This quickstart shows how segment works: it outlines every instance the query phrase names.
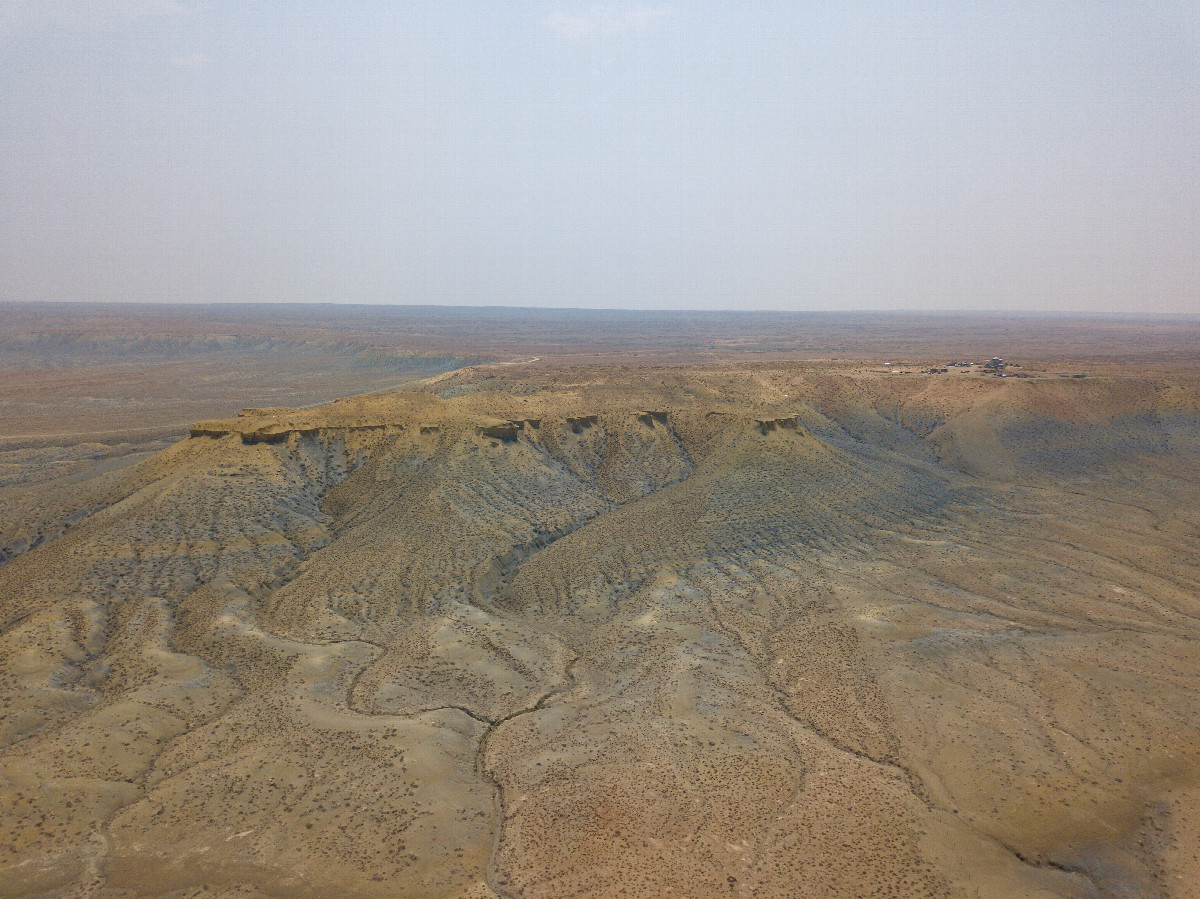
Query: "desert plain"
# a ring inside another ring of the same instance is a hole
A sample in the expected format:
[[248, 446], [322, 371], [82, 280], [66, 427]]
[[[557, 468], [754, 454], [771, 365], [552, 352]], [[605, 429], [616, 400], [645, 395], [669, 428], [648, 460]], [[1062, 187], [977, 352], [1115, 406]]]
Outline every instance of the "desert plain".
[[142, 308], [6, 305], [0, 316], [0, 894], [7, 896], [405, 896], [490, 897], [618, 896], [1187, 897], [1200, 889], [1200, 320], [982, 316], [652, 314], [514, 310]]

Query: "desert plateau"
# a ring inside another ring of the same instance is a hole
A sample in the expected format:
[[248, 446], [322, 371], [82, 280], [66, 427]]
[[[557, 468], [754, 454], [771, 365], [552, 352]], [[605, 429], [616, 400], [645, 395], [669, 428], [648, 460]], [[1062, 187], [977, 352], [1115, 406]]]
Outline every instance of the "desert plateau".
[[610, 0], [0, 0], [0, 899], [1200, 899], [1200, 2], [854, 2]]
[[[1, 357], [7, 384], [0, 408], [0, 894], [7, 896], [535, 897], [600, 896], [1194, 897], [1200, 880], [1200, 366], [1195, 323], [962, 317], [932, 328], [920, 317], [614, 316], [603, 331], [584, 313], [460, 312], [237, 312], [174, 318], [166, 312], [6, 305]], [[122, 394], [143, 396], [142, 411], [121, 407]]]

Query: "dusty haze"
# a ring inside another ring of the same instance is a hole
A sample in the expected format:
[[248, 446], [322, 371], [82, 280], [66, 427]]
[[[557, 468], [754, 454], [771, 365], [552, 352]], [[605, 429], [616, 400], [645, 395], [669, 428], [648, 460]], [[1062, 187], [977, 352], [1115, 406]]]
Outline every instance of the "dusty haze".
[[0, 299], [168, 302], [349, 302], [613, 308], [1039, 310], [1200, 313], [1200, 171], [1200, 6], [1175, 0], [1072, 3], [823, 2], [660, 2], [656, 0], [455, 0], [435, 3], [317, 2], [178, 0], [9, 0], [0, 6], [0, 148]]

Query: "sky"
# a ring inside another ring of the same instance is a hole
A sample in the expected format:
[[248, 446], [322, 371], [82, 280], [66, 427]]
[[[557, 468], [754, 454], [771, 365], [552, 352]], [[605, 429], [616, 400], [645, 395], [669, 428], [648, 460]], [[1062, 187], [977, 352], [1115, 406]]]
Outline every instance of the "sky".
[[674, 309], [1200, 312], [1200, 2], [1180, 2], [914, 2], [560, 2], [553, 0], [338, 2], [175, 0], [0, 0], [0, 299], [165, 302], [324, 302]]

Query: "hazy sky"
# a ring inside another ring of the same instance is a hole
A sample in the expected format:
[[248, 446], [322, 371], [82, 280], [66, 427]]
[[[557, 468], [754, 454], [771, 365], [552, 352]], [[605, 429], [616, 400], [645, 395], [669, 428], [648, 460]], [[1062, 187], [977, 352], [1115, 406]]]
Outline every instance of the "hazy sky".
[[0, 298], [159, 301], [306, 301], [740, 309], [1025, 309], [1200, 312], [1200, 4], [1196, 2], [753, 2], [589, 3], [519, 0], [378, 3], [162, 0], [0, 0]]

